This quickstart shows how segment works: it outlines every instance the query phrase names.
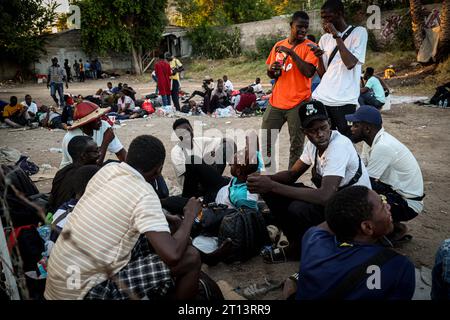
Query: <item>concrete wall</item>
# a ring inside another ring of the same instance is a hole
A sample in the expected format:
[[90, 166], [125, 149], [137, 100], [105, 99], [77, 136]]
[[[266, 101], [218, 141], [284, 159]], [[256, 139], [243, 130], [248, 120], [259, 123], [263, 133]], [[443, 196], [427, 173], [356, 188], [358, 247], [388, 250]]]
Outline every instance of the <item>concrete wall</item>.
[[113, 71], [118, 73], [122, 73], [132, 70], [132, 65], [131, 56], [112, 52], [105, 56], [89, 56], [82, 50], [81, 43], [81, 35], [80, 30], [70, 30], [63, 32], [50, 35], [46, 46], [47, 54], [40, 57], [39, 61], [32, 66], [38, 74], [47, 74], [48, 67], [51, 63], [51, 58], [55, 56], [58, 58], [59, 64], [63, 66], [64, 60], [68, 58], [71, 68], [75, 60], [79, 60], [80, 58], [84, 61], [98, 58], [102, 65], [102, 69], [105, 71]]
[[11, 61], [5, 60], [0, 60], [0, 80], [5, 80], [14, 79], [15, 76], [18, 70], [20, 70], [20, 66], [17, 64]]
[[[265, 20], [246, 23], [233, 25], [232, 28], [237, 27], [241, 32], [241, 47], [245, 50], [254, 50], [257, 37], [275, 34], [280, 34], [288, 37], [290, 30], [289, 24], [291, 16], [287, 15], [285, 16], [280, 16]], [[307, 12], [310, 17], [310, 22], [309, 33], [319, 36], [323, 33], [320, 15], [320, 10], [311, 10]], [[381, 25], [382, 29], [374, 29], [373, 31], [377, 39], [382, 40], [381, 32], [387, 19], [393, 15], [405, 14], [407, 9], [399, 9], [401, 10], [385, 11], [381, 11]], [[441, 11], [442, 4], [432, 4], [424, 6], [431, 11], [433, 8], [437, 8]]]

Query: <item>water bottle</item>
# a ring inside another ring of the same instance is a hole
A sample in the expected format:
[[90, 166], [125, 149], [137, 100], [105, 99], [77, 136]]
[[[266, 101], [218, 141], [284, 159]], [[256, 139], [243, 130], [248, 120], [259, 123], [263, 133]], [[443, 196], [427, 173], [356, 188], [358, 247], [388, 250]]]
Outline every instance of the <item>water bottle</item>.
[[445, 108], [449, 107], [448, 106], [448, 99], [445, 99], [442, 107]]

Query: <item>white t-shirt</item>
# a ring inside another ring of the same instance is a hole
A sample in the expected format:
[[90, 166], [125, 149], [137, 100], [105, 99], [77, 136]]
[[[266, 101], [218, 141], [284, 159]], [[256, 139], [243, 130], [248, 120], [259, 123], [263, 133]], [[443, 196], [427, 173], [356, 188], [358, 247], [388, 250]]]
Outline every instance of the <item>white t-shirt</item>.
[[[306, 164], [312, 166], [316, 162], [317, 173], [323, 177], [328, 176], [338, 176], [343, 178], [340, 183], [339, 187], [345, 186], [354, 176], [358, 170], [359, 162], [358, 155], [351, 141], [337, 131], [332, 130], [330, 141], [328, 146], [321, 156], [317, 155], [317, 159], [315, 161], [316, 151], [316, 147], [309, 141], [308, 141], [300, 158], [301, 161]], [[363, 163], [362, 164], [362, 174], [358, 181], [353, 185], [360, 185], [365, 186], [371, 189], [371, 185], [368, 173]]]
[[391, 186], [393, 190], [403, 196], [408, 203], [408, 206], [418, 213], [422, 212], [423, 206], [423, 201], [409, 200], [405, 198], [413, 198], [422, 196], [424, 192], [423, 179], [420, 167], [414, 156], [408, 148], [394, 137], [388, 133], [382, 128], [375, 137], [371, 147], [365, 143], [363, 144], [362, 159], [367, 165], [367, 169], [369, 176]]
[[344, 41], [346, 47], [359, 61], [352, 70], [348, 70], [341, 58], [340, 52], [338, 50], [329, 67], [327, 67], [329, 57], [336, 46], [336, 41], [331, 34], [325, 34], [320, 38], [319, 47], [325, 52], [322, 57], [326, 71], [322, 77], [321, 82], [312, 94], [313, 99], [321, 101], [324, 105], [333, 106], [340, 106], [348, 104], [358, 104], [358, 98], [360, 94], [360, 80], [362, 69], [362, 65], [365, 61], [366, 49], [368, 36], [365, 27], [356, 27], [348, 37]]
[[171, 158], [172, 164], [174, 168], [175, 174], [180, 187], [183, 187], [184, 183], [184, 174], [186, 171], [185, 163], [186, 165], [186, 156], [190, 157], [192, 155], [203, 158], [208, 165], [214, 163], [214, 159], [211, 155], [211, 152], [216, 150], [220, 148], [222, 143], [222, 138], [200, 137], [193, 137], [193, 150], [185, 149], [181, 142], [180, 142], [172, 148], [171, 154]]
[[[71, 139], [76, 136], [85, 135], [80, 128], [78, 128], [73, 130], [69, 130], [64, 137], [62, 142], [63, 156], [60, 166], [62, 168], [71, 163], [72, 163], [72, 159], [68, 151], [68, 145]], [[102, 143], [105, 131], [111, 127], [108, 122], [101, 120], [102, 124], [100, 130], [94, 130], [92, 138], [97, 144], [100, 147]], [[112, 153], [116, 153], [120, 151], [123, 147], [123, 146], [116, 135], [115, 137], [108, 146], [107, 150]]]
[[263, 89], [261, 83], [256, 84], [256, 83], [252, 85], [253, 89], [254, 89], [254, 93], [258, 93], [263, 92]]
[[36, 104], [37, 103], [31, 102], [32, 103], [28, 106], [25, 101], [23, 101], [22, 104], [23, 106], [28, 107], [27, 111], [30, 112], [34, 113], [35, 115], [38, 111], [38, 108]]
[[224, 83], [224, 87], [226, 91], [233, 91], [234, 89], [232, 82], [229, 80], [228, 80]]
[[126, 110], [126, 104], [130, 104], [129, 110], [134, 110], [135, 108], [135, 104], [131, 97], [127, 96], [124, 96], [123, 102], [121, 98], [118, 99], [117, 104], [119, 108], [119, 112], [121, 110]]

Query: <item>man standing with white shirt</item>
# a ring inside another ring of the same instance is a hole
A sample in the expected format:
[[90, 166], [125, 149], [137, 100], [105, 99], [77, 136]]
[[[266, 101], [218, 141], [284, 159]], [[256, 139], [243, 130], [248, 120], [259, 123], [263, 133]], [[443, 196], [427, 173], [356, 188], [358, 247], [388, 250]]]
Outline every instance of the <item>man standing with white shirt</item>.
[[336, 129], [341, 133], [349, 137], [351, 134], [350, 129], [345, 118], [345, 114], [350, 114], [355, 112], [360, 92], [360, 81], [362, 65], [365, 61], [366, 48], [368, 36], [367, 31], [364, 27], [355, 27], [347, 24], [344, 18], [344, 8], [343, 3], [339, 0], [328, 0], [323, 5], [321, 9], [321, 16], [323, 23], [323, 27], [326, 33], [321, 38], [319, 42], [319, 48], [312, 49], [319, 60], [317, 71], [322, 80], [312, 95], [312, 98], [321, 102], [325, 105], [331, 121], [332, 129]]

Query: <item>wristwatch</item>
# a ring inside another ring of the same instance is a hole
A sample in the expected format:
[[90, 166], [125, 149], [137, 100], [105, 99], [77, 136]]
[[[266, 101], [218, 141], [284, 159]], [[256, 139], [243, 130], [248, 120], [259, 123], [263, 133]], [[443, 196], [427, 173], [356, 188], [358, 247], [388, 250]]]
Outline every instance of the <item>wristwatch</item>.
[[341, 38], [342, 34], [341, 32], [338, 32], [337, 35], [333, 35], [333, 37], [334, 39]]

